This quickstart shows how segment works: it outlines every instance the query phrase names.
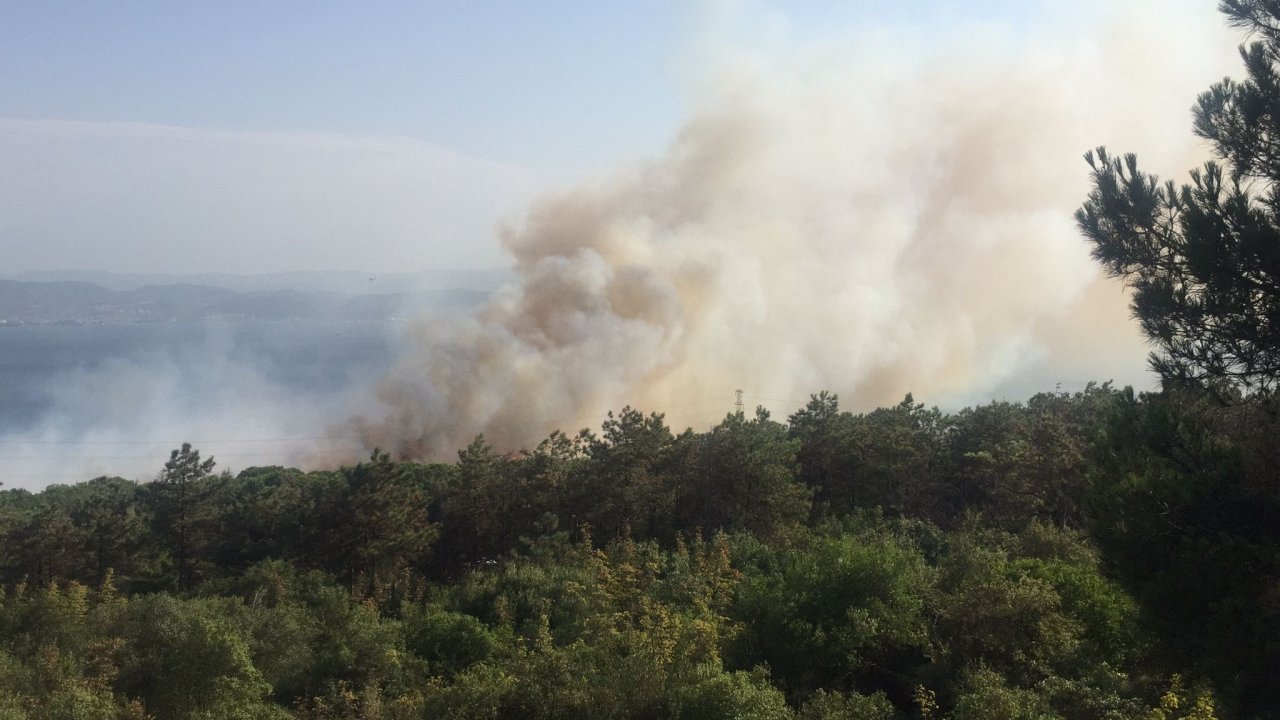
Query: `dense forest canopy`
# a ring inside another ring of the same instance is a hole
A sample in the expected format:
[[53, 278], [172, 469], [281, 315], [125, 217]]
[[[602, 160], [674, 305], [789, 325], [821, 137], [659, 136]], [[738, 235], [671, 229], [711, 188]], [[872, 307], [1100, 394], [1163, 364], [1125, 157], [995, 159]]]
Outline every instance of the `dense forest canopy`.
[[189, 444], [176, 449], [147, 484], [105, 476], [76, 485], [0, 492], [0, 720], [295, 718], [307, 720], [431, 718], [742, 718], [886, 720], [1267, 718], [1280, 713], [1280, 411], [1274, 395], [1280, 364], [1280, 197], [1274, 109], [1280, 100], [1280, 1], [1224, 0], [1221, 8], [1254, 39], [1243, 51], [1249, 78], [1212, 87], [1199, 101], [1195, 129], [1220, 155], [1185, 187], [1162, 186], [1130, 157], [1093, 154], [1094, 188], [1076, 219], [1105, 267], [1135, 287], [1135, 312], [1157, 345], [1152, 364], [1167, 382], [1158, 394], [1100, 385], [945, 413], [913, 401], [856, 415], [822, 392], [785, 419], [734, 412], [706, 432], [674, 431], [660, 414], [624, 407], [596, 432], [553, 433], [534, 448], [503, 454], [478, 437], [449, 464], [420, 464], [375, 451], [367, 461], [331, 472], [257, 466], [231, 476]]
[[74, 486], [0, 492], [0, 718], [428, 718], [432, 717], [551, 718], [1042, 718], [1265, 717], [1276, 703], [1280, 501], [1275, 485], [1275, 414], [1253, 403], [1224, 407], [1212, 398], [1172, 392], [1143, 396], [1097, 384], [1075, 394], [1053, 393], [946, 414], [911, 401], [860, 415], [841, 410], [836, 396], [821, 393], [785, 421], [733, 413], [707, 432], [674, 433], [659, 415], [624, 408], [596, 433], [554, 434], [530, 451], [502, 456], [479, 437], [450, 465], [398, 462], [380, 452], [356, 466], [325, 473], [264, 466], [224, 475], [189, 445], [174, 451], [157, 481], [141, 484], [107, 476]]

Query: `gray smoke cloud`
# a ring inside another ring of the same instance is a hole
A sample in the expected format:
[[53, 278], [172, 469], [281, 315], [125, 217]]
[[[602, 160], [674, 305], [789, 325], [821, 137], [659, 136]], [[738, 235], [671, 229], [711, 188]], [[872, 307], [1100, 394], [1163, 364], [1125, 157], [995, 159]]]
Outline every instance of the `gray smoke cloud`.
[[587, 426], [624, 404], [665, 411], [675, 425], [706, 425], [730, 410], [735, 387], [791, 410], [816, 389], [834, 390], [852, 407], [898, 401], [906, 392], [942, 404], [978, 400], [1029, 377], [1142, 381], [1145, 350], [1118, 286], [1100, 279], [1071, 218], [1088, 187], [1081, 152], [1099, 143], [1140, 151], [1146, 167], [1179, 174], [1204, 152], [1190, 136], [1188, 110], [1197, 92], [1232, 69], [1235, 41], [1206, 2], [1129, 2], [1080, 8], [1095, 24], [1038, 33], [1033, 29], [974, 26], [923, 39], [900, 28], [877, 28], [809, 43], [772, 23], [730, 38], [712, 35], [690, 55], [711, 69], [694, 88], [696, 110], [663, 157], [535, 203], [523, 222], [502, 235], [520, 277], [471, 319], [423, 320], [411, 329], [404, 354], [377, 391], [384, 410], [354, 420], [364, 444], [408, 457], [446, 458], [480, 432], [503, 451], [528, 447], [553, 430]]

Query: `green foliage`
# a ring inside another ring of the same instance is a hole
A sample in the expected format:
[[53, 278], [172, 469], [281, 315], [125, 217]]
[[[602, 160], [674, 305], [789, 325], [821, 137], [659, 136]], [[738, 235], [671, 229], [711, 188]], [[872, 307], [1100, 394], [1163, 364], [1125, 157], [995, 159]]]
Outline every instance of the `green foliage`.
[[699, 527], [711, 531], [745, 531], [767, 537], [796, 526], [809, 517], [811, 490], [797, 481], [796, 451], [800, 443], [789, 439], [786, 427], [771, 420], [766, 412], [760, 410], [750, 422], [740, 415], [730, 415], [719, 425], [700, 437], [696, 448], [697, 466], [696, 480], [681, 497], [685, 527]]
[[165, 596], [149, 596], [130, 601], [126, 619], [126, 636], [134, 639], [120, 676], [120, 682], [126, 693], [140, 698], [148, 709], [159, 716], [179, 719], [192, 718], [259, 718], [273, 715], [263, 701], [271, 689], [252, 662], [248, 644], [233, 626], [221, 601], [181, 602]]
[[211, 526], [206, 499], [210, 489], [207, 481], [215, 464], [213, 458], [201, 460], [199, 452], [184, 442], [180, 449], [173, 450], [158, 483], [152, 485], [155, 521], [161, 535], [168, 536], [174, 569], [174, 585], [179, 591], [190, 589], [197, 576], [197, 558], [209, 540]]
[[393, 464], [387, 454], [374, 452], [369, 461], [348, 470], [343, 521], [336, 530], [340, 561], [345, 567], [339, 568], [353, 585], [360, 584], [360, 591], [394, 603], [408, 589], [403, 582], [405, 572], [421, 566], [438, 530], [428, 521], [427, 500], [415, 475], [415, 466]]
[[1093, 535], [1121, 581], [1137, 597], [1159, 638], [1167, 673], [1192, 670], [1214, 679], [1226, 705], [1241, 713], [1277, 706], [1280, 694], [1269, 669], [1280, 663], [1280, 607], [1274, 591], [1280, 575], [1280, 490], [1275, 486], [1277, 416], [1267, 407], [1251, 403], [1225, 408], [1200, 393], [1167, 393], [1159, 396], [1125, 397], [1117, 402], [1105, 444], [1101, 444], [1093, 505]]
[[[788, 424], [733, 414], [708, 432], [673, 435], [660, 417], [627, 410], [606, 422], [600, 436], [554, 434], [532, 451], [503, 457], [479, 438], [450, 466], [395, 462], [381, 452], [353, 468], [311, 473], [276, 467], [192, 480], [143, 484], [105, 478], [37, 493], [0, 491], [0, 717], [407, 719], [412, 718], [1040, 718], [1130, 720], [1241, 714], [1267, 707], [1278, 614], [1270, 593], [1280, 569], [1273, 478], [1275, 419], [1256, 403], [1225, 409], [1200, 395], [1142, 396], [1093, 385], [1078, 394], [1053, 393], [946, 414], [911, 401], [861, 416], [839, 411], [834, 395], [819, 395]], [[187, 587], [177, 596], [177, 528], [186, 527]]]
[[782, 694], [769, 684], [767, 676], [761, 672], [738, 672], [726, 673], [714, 664], [697, 666], [688, 677], [682, 679], [673, 695], [669, 717], [680, 720], [787, 720], [793, 716]]
[[947, 430], [945, 419], [937, 409], [927, 409], [908, 395], [899, 405], [856, 416], [838, 411], [837, 396], [822, 393], [814, 396], [805, 408], [791, 416], [789, 434], [800, 442], [796, 453], [802, 464], [800, 477], [816, 490], [816, 498], [826, 511], [838, 515], [860, 508], [881, 507], [890, 513], [933, 516], [943, 495], [936, 492], [943, 482], [943, 438]]
[[891, 720], [894, 716], [894, 707], [882, 693], [871, 695], [862, 695], [855, 693], [846, 694], [819, 690], [804, 703], [798, 715], [799, 720]]
[[768, 664], [780, 685], [792, 694], [807, 694], [821, 688], [843, 690], [876, 686], [903, 697], [910, 689], [901, 683], [902, 670], [909, 673], [925, 662], [930, 620], [925, 608], [934, 591], [935, 573], [908, 541], [884, 532], [815, 537], [798, 547], [770, 552], [763, 567], [746, 575], [732, 613], [744, 628], [734, 647], [733, 657], [738, 665]]
[[501, 642], [496, 633], [474, 616], [445, 610], [438, 605], [410, 605], [405, 608], [403, 619], [406, 644], [409, 651], [428, 662], [433, 674], [452, 676], [494, 656], [498, 650]]
[[971, 672], [963, 682], [963, 689], [952, 715], [953, 720], [1057, 720], [1061, 717], [1052, 711], [1043, 697], [1032, 691], [1009, 686], [1001, 675], [990, 670], [980, 669]]
[[575, 503], [578, 518], [590, 524], [601, 537], [611, 539], [629, 532], [639, 532], [648, 537], [660, 534], [673, 515], [676, 499], [672, 486], [676, 474], [672, 470], [684, 462], [687, 445], [672, 434], [661, 414], [653, 413], [647, 416], [634, 408], [626, 407], [616, 416], [610, 412], [600, 435], [585, 433], [580, 437], [585, 449], [585, 460], [575, 481]]
[[1162, 695], [1156, 707], [1152, 708], [1147, 716], [1149, 720], [1216, 720], [1215, 706], [1212, 694], [1202, 688], [1188, 692], [1180, 675], [1173, 675], [1167, 691]]

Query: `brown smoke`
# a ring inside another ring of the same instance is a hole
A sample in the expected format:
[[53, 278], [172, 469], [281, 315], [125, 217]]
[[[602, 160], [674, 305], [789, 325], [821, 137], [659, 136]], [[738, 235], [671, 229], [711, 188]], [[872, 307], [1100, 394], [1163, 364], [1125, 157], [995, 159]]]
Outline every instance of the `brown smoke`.
[[907, 390], [930, 402], [977, 398], [1038, 362], [1064, 374], [1113, 366], [1120, 375], [1141, 367], [1143, 350], [1116, 286], [1101, 283], [1071, 217], [1087, 188], [1081, 152], [1099, 143], [1140, 151], [1148, 168], [1181, 174], [1196, 154], [1187, 111], [1199, 89], [1231, 69], [1232, 42], [1208, 3], [1117, 4], [1101, 37], [1036, 35], [1032, 30], [967, 29], [928, 41], [888, 29], [817, 45], [746, 37], [711, 49], [696, 111], [664, 156], [598, 183], [544, 199], [504, 239], [520, 278], [470, 320], [424, 320], [411, 331], [406, 352], [380, 387], [385, 414], [357, 421], [364, 443], [410, 457], [446, 458], [481, 431], [501, 450], [530, 446], [553, 430], [595, 425], [607, 410], [627, 405], [667, 411], [675, 426], [711, 423], [731, 408], [733, 388], [795, 408], [809, 392], [830, 388], [854, 407], [899, 400]]

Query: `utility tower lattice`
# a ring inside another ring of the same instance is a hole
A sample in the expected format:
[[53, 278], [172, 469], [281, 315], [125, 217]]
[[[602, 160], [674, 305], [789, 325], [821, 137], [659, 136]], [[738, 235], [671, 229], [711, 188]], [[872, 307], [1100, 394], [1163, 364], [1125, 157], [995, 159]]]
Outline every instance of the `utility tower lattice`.
[[742, 388], [735, 391], [736, 397], [735, 405], [737, 414], [743, 417], [744, 413], [743, 392]]

